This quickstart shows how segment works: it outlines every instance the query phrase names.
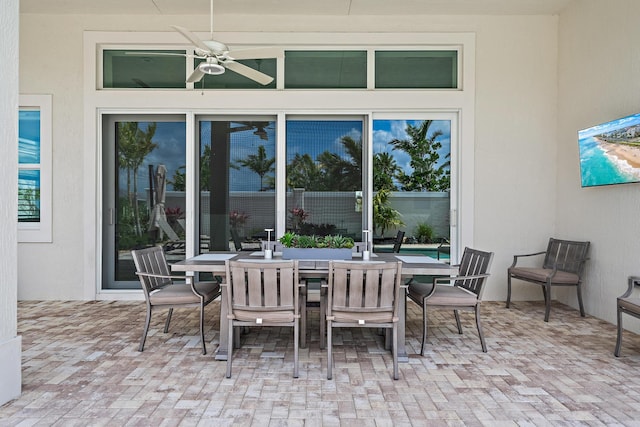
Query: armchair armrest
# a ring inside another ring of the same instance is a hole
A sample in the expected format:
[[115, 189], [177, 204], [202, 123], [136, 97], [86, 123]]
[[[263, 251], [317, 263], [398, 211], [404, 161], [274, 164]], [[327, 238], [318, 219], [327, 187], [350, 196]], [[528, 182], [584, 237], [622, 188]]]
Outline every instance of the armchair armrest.
[[626, 291], [623, 295], [622, 295], [617, 298], [626, 298], [628, 297], [632, 294], [634, 286], [640, 286], [640, 276], [629, 276], [628, 279], [628, 287]]
[[151, 277], [158, 278], [164, 278], [172, 280], [185, 280], [185, 276], [180, 276], [164, 275], [151, 273], [141, 272], [136, 272], [135, 274], [139, 276]]
[[525, 254], [514, 255], [513, 262], [509, 268], [511, 268], [515, 267], [517, 263], [519, 258], [535, 256], [546, 254], [546, 251], [542, 251], [538, 252]]
[[491, 275], [487, 273], [487, 274], [472, 275], [466, 276], [443, 277], [436, 277], [434, 280], [434, 284], [438, 284], [443, 283], [459, 280], [466, 280], [483, 278], [487, 278]]

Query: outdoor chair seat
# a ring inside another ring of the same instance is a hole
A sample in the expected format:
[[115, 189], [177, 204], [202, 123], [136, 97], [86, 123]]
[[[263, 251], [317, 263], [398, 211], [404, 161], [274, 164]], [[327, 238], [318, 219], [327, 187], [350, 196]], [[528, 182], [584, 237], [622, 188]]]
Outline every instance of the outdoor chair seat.
[[[434, 292], [429, 298], [429, 304], [436, 305], [454, 305], [458, 304], [463, 305], [475, 305], [477, 301], [477, 295], [463, 288], [455, 286], [443, 286], [437, 286]], [[410, 291], [413, 298], [420, 300], [427, 297], [431, 292], [434, 284], [424, 283], [412, 283], [410, 287]]]
[[[201, 299], [193, 293], [190, 284], [170, 284], [160, 288], [156, 289], [150, 292], [149, 298], [152, 305], [175, 304], [199, 304]], [[202, 282], [195, 284], [196, 290], [203, 296], [205, 300], [214, 300], [220, 293], [220, 285], [216, 282]]]
[[577, 285], [580, 279], [579, 275], [574, 273], [562, 271], [556, 271], [554, 276], [554, 270], [547, 268], [538, 268], [518, 267], [511, 269], [512, 278], [517, 278], [525, 280], [530, 280], [544, 282], [552, 276], [555, 283], [572, 284]]

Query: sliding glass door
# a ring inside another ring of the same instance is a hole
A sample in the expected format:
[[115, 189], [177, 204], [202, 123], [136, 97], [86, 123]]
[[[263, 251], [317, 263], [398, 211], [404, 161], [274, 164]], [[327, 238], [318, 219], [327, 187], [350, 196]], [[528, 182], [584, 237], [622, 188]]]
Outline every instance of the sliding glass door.
[[186, 129], [184, 116], [152, 115], [103, 115], [103, 248], [102, 289], [139, 289], [139, 284], [130, 254], [130, 250], [160, 244], [170, 260], [184, 259], [185, 253], [185, 196], [184, 177], [186, 161]]

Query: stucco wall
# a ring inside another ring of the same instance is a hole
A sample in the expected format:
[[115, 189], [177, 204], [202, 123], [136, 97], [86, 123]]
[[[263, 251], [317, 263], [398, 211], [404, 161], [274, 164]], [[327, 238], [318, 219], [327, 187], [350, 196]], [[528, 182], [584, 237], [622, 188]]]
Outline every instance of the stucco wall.
[[[233, 15], [217, 19], [219, 31], [298, 31], [409, 32], [422, 31], [445, 32], [472, 32], [476, 34], [476, 115], [474, 180], [475, 196], [461, 189], [463, 198], [474, 197], [474, 247], [496, 251], [492, 276], [485, 294], [486, 299], [504, 299], [506, 293], [505, 272], [513, 253], [540, 247], [555, 230], [556, 109], [557, 17], [526, 16], [480, 17], [453, 16], [350, 17], [250, 17]], [[19, 249], [20, 274], [19, 299], [80, 299], [92, 297], [85, 293], [81, 263], [92, 262], [80, 225], [84, 222], [82, 177], [87, 168], [96, 168], [96, 164], [84, 164], [84, 150], [93, 150], [96, 142], [83, 137], [82, 47], [84, 30], [113, 30], [168, 31], [168, 25], [177, 24], [203, 31], [208, 29], [207, 17], [127, 16], [57, 16], [23, 15], [21, 19], [21, 72], [20, 91], [24, 93], [53, 93], [54, 138], [53, 243], [21, 245]], [[538, 298], [538, 294], [523, 288], [516, 291], [516, 299]]]
[[[587, 313], [615, 323], [616, 298], [626, 290], [627, 276], [640, 274], [639, 256], [640, 252], [640, 222], [637, 217], [640, 210], [640, 184], [631, 184], [602, 187], [581, 188], [578, 155], [577, 130], [640, 112], [640, 46], [637, 42], [640, 38], [640, 28], [637, 24], [637, 18], [640, 14], [640, 3], [635, 0], [612, 0], [605, 2], [594, 0], [574, 3], [561, 15], [559, 37], [559, 81], [558, 138], [558, 187], [557, 228], [563, 237], [590, 240], [592, 244], [584, 288], [585, 306]], [[559, 293], [559, 299], [577, 307], [575, 292], [568, 291]]]
[[0, 189], [0, 251], [0, 405], [19, 396], [21, 389], [21, 340], [17, 333], [17, 277], [18, 273], [16, 248], [17, 240], [16, 214], [17, 210], [17, 145], [18, 131], [17, 127], [18, 117], [17, 109], [18, 101], [18, 63], [13, 59], [18, 57], [17, 45], [19, 32], [18, 7], [18, 0], [0, 1], [0, 57], [5, 59], [0, 62], [0, 137], [0, 175], [2, 184]]

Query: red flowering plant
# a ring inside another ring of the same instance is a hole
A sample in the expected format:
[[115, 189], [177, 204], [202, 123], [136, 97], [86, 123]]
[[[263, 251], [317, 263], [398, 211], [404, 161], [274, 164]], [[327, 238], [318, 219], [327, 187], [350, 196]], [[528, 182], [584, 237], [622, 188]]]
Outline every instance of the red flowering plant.
[[309, 216], [308, 212], [301, 208], [296, 207], [290, 210], [292, 226], [293, 230], [299, 230], [301, 226]]
[[229, 222], [231, 226], [235, 228], [241, 226], [245, 224], [249, 217], [249, 215], [244, 212], [241, 212], [237, 210], [234, 210], [229, 213]]

